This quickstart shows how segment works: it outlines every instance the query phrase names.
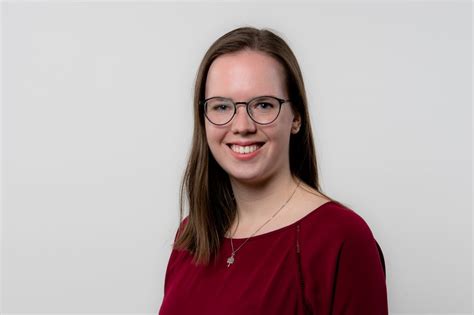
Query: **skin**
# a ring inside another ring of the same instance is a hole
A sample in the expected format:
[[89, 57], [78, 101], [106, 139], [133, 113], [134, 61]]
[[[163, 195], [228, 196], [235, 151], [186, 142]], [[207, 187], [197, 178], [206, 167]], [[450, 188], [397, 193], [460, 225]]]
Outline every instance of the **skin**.
[[[277, 120], [268, 125], [260, 125], [252, 121], [248, 115], [244, 106], [239, 106], [233, 119], [225, 126], [216, 126], [205, 119], [206, 136], [211, 152], [218, 163], [229, 175], [236, 202], [239, 221], [238, 232], [234, 221], [231, 228], [235, 236], [249, 236], [278, 210], [295, 190], [297, 183], [290, 172], [289, 155], [289, 147], [290, 135], [299, 131], [301, 124], [300, 114], [294, 112], [290, 103], [284, 103]], [[235, 101], [247, 101], [255, 96], [269, 95], [288, 100], [287, 90], [284, 81], [284, 70], [277, 60], [261, 52], [244, 50], [236, 53], [221, 55], [211, 64], [206, 81], [205, 98], [219, 96], [231, 98]], [[293, 211], [283, 215], [285, 208], [313, 210], [315, 204], [321, 203], [321, 198], [315, 203], [314, 194], [304, 193], [309, 188], [302, 184], [286, 207], [256, 235], [284, 226], [302, 217], [305, 213]], [[244, 161], [236, 159], [228, 145], [237, 141], [251, 141], [264, 142], [257, 155], [252, 159]]]

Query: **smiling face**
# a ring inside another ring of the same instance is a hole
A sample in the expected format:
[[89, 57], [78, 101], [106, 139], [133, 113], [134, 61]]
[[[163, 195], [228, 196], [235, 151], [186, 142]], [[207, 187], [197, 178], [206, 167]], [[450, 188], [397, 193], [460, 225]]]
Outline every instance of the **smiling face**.
[[[217, 126], [205, 119], [206, 136], [212, 155], [218, 163], [229, 175], [232, 179], [247, 183], [257, 183], [282, 174], [289, 173], [289, 147], [290, 135], [297, 132], [301, 123], [298, 115], [294, 115], [290, 103], [286, 102], [281, 107], [281, 112], [275, 121], [267, 125], [260, 125], [256, 123], [248, 116], [245, 106], [238, 106], [236, 114], [230, 122], [222, 126]], [[288, 99], [284, 70], [281, 64], [273, 58], [261, 52], [244, 50], [234, 53], [222, 55], [215, 59], [209, 68], [205, 91], [205, 99], [217, 96], [230, 98], [236, 102], [247, 101], [258, 96], [268, 95], [283, 99]]]

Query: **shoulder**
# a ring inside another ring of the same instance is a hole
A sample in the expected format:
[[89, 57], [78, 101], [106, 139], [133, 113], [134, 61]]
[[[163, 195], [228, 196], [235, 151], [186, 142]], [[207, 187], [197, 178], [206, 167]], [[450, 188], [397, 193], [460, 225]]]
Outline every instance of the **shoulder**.
[[[342, 258], [353, 262], [354, 264], [357, 259], [364, 262], [371, 261], [378, 266], [382, 266], [382, 269], [385, 274], [385, 261], [383, 253], [366, 221], [358, 214], [356, 210], [334, 201], [325, 204], [300, 222], [300, 233], [299, 237], [306, 262], [312, 265], [318, 265], [321, 261], [326, 262], [326, 266], [330, 266], [333, 262], [338, 261]], [[324, 270], [324, 265], [320, 267]]]
[[371, 230], [366, 221], [358, 214], [356, 210], [350, 208], [336, 201], [331, 201], [322, 205], [319, 209], [315, 209], [313, 215], [309, 215], [307, 220], [302, 220], [301, 225], [302, 230], [305, 231], [308, 238], [319, 237], [331, 239], [334, 241], [342, 241], [350, 239], [365, 239], [370, 240], [374, 238]]
[[187, 224], [188, 220], [189, 220], [189, 216], [186, 216], [180, 223], [176, 231], [174, 241], [175, 243], [177, 239], [180, 234], [184, 229]]
[[339, 237], [344, 239], [351, 238], [373, 238], [372, 232], [364, 219], [358, 214], [356, 210], [335, 200], [331, 200], [324, 196], [307, 185], [302, 186], [301, 204], [303, 208], [312, 209], [306, 217], [303, 223], [310, 226], [313, 231], [331, 235], [334, 237]]
[[187, 223], [189, 219], [189, 216], [187, 216], [181, 221], [180, 226], [180, 227], [184, 227]]
[[339, 313], [346, 309], [351, 313], [363, 314], [388, 313], [381, 308], [386, 306], [385, 267], [384, 257], [366, 221], [358, 214], [356, 209], [332, 201], [324, 205], [301, 223], [300, 238], [302, 246], [301, 251], [301, 261], [303, 273], [307, 279], [308, 287], [312, 287], [312, 291], [319, 290], [323, 301], [332, 301], [332, 309]]

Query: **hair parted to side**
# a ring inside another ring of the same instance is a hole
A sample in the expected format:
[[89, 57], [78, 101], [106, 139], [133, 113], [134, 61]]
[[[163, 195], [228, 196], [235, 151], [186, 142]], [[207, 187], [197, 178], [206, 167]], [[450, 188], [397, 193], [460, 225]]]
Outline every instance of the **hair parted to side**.
[[[287, 43], [273, 31], [266, 29], [258, 29], [251, 27], [240, 27], [225, 34], [216, 40], [210, 47], [203, 58], [199, 67], [194, 88], [194, 126], [191, 150], [181, 185], [180, 196], [180, 226], [176, 234], [174, 249], [187, 250], [192, 254], [194, 263], [207, 265], [211, 258], [215, 258], [223, 237], [236, 216], [236, 206], [228, 174], [221, 168], [212, 155], [208, 145], [205, 131], [203, 107], [199, 103], [205, 98], [205, 85], [209, 69], [213, 61], [219, 56], [244, 50], [250, 50], [265, 53], [274, 58], [284, 67], [286, 76], [286, 86], [293, 110], [301, 114], [301, 126], [299, 132], [291, 135], [289, 153], [290, 169], [292, 174], [330, 200], [337, 201], [329, 197], [321, 191], [319, 183], [316, 157], [312, 132], [308, 111], [307, 99], [302, 74], [296, 58]], [[184, 206], [186, 199], [189, 207], [187, 222], [183, 222]]]

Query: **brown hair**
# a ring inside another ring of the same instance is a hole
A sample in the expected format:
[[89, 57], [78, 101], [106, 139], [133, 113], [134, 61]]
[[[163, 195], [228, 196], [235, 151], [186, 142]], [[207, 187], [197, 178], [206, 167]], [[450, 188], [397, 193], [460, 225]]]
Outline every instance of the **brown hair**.
[[211, 64], [219, 56], [244, 50], [249, 50], [262, 52], [276, 59], [284, 68], [286, 76], [286, 84], [288, 95], [294, 110], [301, 115], [301, 126], [299, 132], [291, 135], [289, 152], [290, 168], [292, 175], [298, 178], [324, 196], [331, 200], [336, 201], [322, 193], [319, 184], [316, 157], [302, 74], [295, 56], [284, 40], [269, 29], [258, 29], [251, 27], [241, 27], [228, 32], [215, 41], [207, 51], [200, 65], [196, 79], [194, 93], [194, 127], [191, 150], [186, 169], [182, 180], [180, 194], [180, 222], [183, 222], [185, 195], [189, 208], [189, 215], [186, 224], [181, 224], [175, 237], [174, 248], [188, 250], [193, 256], [194, 264], [208, 264], [213, 256], [215, 258], [223, 237], [233, 221], [236, 214], [236, 206], [228, 175], [216, 161], [210, 152], [205, 132], [203, 109], [200, 103], [204, 98], [207, 75]]

